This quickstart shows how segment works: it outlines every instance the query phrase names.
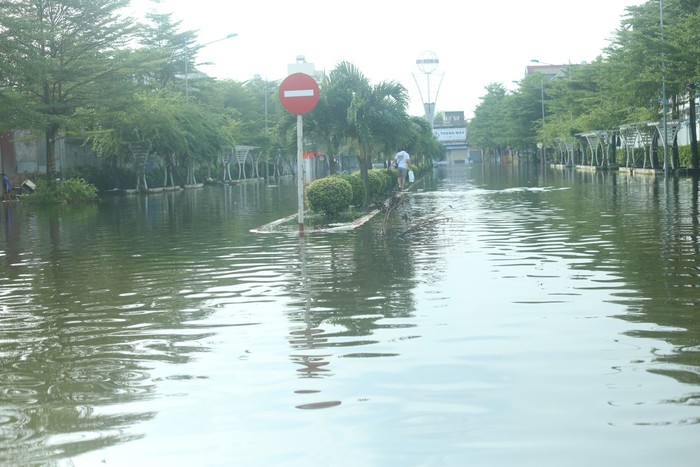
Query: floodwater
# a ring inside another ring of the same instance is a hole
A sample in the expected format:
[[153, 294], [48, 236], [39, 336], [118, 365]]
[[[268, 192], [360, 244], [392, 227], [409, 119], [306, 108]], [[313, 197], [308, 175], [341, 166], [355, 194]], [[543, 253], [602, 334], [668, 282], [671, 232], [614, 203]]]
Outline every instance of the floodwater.
[[293, 234], [251, 232], [255, 227], [296, 212], [296, 190], [292, 179], [103, 200], [99, 205], [43, 210], [15, 203], [3, 205], [0, 234], [0, 466], [512, 466], [563, 467], [647, 466], [697, 467], [700, 436], [700, 229], [697, 179], [556, 171], [541, 174], [528, 167], [474, 165], [439, 169], [415, 184], [398, 210], [349, 232]]

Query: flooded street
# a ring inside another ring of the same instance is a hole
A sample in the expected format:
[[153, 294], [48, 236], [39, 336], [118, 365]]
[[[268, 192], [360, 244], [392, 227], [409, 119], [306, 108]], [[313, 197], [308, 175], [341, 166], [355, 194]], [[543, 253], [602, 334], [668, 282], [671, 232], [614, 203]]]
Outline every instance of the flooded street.
[[296, 188], [292, 179], [103, 200], [99, 205], [43, 210], [15, 203], [3, 205], [0, 235], [0, 465], [117, 466], [568, 466], [696, 467], [700, 435], [700, 228], [697, 179], [554, 171], [543, 174], [527, 167], [476, 165], [440, 168], [414, 185], [401, 206], [386, 220], [382, 213], [354, 231], [298, 234], [256, 233], [251, 229], [296, 212]]

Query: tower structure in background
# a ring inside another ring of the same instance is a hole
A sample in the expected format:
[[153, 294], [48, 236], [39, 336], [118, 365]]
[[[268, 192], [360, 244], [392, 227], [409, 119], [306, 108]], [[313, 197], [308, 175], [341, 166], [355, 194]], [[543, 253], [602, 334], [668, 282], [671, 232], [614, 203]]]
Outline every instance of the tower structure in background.
[[425, 119], [429, 122], [431, 129], [434, 127], [435, 108], [444, 73], [440, 73], [440, 79], [434, 97], [431, 92], [430, 81], [432, 73], [435, 73], [439, 65], [439, 61], [437, 55], [431, 51], [422, 51], [415, 63], [424, 77], [425, 85], [425, 95], [423, 92], [423, 87], [414, 73], [413, 75], [417, 85], [425, 113]]

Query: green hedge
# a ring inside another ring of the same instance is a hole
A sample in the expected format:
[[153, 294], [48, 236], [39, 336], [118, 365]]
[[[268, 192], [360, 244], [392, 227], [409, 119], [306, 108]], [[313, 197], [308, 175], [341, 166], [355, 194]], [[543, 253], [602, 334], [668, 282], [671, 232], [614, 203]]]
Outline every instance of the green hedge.
[[306, 191], [306, 198], [308, 206], [311, 211], [324, 213], [326, 216], [331, 217], [348, 210], [353, 198], [353, 191], [351, 183], [339, 177], [332, 176], [316, 180], [307, 186]]
[[391, 168], [393, 169], [388, 169], [382, 170], [388, 179], [387, 187], [385, 191], [388, 194], [395, 190], [398, 186], [398, 170]]
[[367, 177], [367, 186], [368, 192], [367, 197], [370, 202], [373, 202], [379, 199], [383, 191], [385, 183], [385, 179], [379, 174], [379, 170], [373, 170], [368, 170]]
[[338, 177], [350, 183], [352, 190], [352, 196], [351, 205], [359, 208], [363, 207], [367, 196], [366, 190], [364, 185], [359, 175], [360, 174], [337, 174], [332, 176]]

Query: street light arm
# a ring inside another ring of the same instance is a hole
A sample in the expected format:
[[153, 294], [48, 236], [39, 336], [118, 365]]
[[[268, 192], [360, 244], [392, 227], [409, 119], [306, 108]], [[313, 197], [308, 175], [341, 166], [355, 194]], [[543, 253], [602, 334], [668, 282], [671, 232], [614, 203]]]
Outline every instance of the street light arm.
[[[189, 103], [189, 55], [190, 47], [185, 46], [184, 50], [185, 58], [185, 104]], [[200, 49], [208, 45], [235, 37], [239, 34], [235, 33], [231, 33], [226, 36], [222, 38], [202, 44], [196, 46], [192, 49], [196, 50]]]
[[238, 34], [236, 33], [231, 33], [226, 36], [222, 38], [218, 39], [202, 44], [196, 46], [195, 48], [198, 49], [211, 44], [226, 40], [238, 36]]

